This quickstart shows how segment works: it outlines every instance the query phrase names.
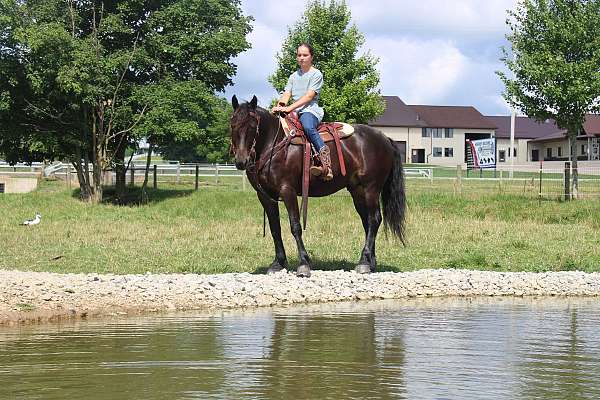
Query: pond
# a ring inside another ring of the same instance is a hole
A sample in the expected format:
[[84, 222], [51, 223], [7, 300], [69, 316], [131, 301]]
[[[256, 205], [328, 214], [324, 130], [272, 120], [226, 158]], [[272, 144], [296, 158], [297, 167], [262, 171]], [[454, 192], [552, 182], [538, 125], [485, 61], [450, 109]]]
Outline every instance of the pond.
[[600, 302], [592, 298], [439, 298], [327, 304], [242, 310], [156, 314], [139, 317], [99, 319], [58, 324], [0, 328], [0, 399], [208, 399], [212, 398], [251, 399], [321, 398], [342, 399], [482, 399], [598, 399], [600, 395]]

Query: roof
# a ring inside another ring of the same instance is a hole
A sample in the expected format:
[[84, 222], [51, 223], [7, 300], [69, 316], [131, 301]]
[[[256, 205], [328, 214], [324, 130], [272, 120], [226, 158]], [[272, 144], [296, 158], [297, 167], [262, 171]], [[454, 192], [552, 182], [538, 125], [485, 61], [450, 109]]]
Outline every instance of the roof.
[[478, 129], [496, 129], [495, 124], [486, 119], [483, 115], [473, 107], [469, 106], [440, 106], [418, 105], [406, 105], [398, 96], [383, 96], [386, 107], [382, 115], [368, 124], [375, 126], [415, 127], [457, 128]]
[[588, 135], [600, 136], [600, 115], [598, 114], [587, 114], [586, 119], [583, 126], [585, 131]]
[[[564, 139], [566, 134], [566, 130], [561, 130], [556, 124], [554, 120], [548, 120], [541, 122], [537, 122], [534, 118], [528, 117], [516, 117], [515, 122], [515, 138], [529, 139], [533, 142], [551, 141]], [[594, 114], [588, 114], [584, 123], [584, 132], [578, 138], [582, 138], [596, 136], [600, 136], [600, 115]], [[510, 138], [510, 116], [487, 116], [487, 118], [495, 122], [498, 127], [496, 133], [496, 137], [501, 138]]]
[[[537, 122], [534, 118], [518, 116], [515, 119], [515, 138], [520, 139], [537, 139], [552, 133], [556, 133], [560, 131], [553, 120], [549, 120], [541, 122]], [[496, 134], [496, 138], [510, 138], [511, 120], [511, 116], [486, 116], [486, 118], [494, 122], [497, 127]]]
[[370, 122], [369, 125], [382, 126], [391, 126], [414, 127], [426, 127], [427, 125], [424, 121], [420, 120], [418, 115], [397, 96], [383, 96], [386, 107], [384, 113], [376, 119]]
[[420, 118], [424, 119], [429, 127], [445, 128], [487, 129], [496, 129], [496, 125], [485, 117], [477, 110], [471, 106], [440, 106], [418, 105], [411, 105], [410, 108], [415, 111]]

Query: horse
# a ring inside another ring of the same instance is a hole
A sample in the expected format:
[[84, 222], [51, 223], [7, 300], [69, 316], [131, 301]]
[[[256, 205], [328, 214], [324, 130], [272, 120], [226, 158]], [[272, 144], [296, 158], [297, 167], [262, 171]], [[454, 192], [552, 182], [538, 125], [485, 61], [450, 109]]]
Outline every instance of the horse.
[[[287, 210], [292, 234], [296, 242], [300, 263], [295, 274], [300, 277], [310, 277], [312, 264], [302, 239], [302, 229], [297, 198], [302, 192], [302, 179], [304, 146], [290, 145], [281, 127], [279, 117], [257, 106], [257, 99], [254, 95], [250, 102], [239, 104], [235, 94], [232, 98], [233, 113], [230, 120], [231, 150], [235, 158], [235, 165], [238, 170], [245, 170], [248, 180], [257, 193], [258, 198], [266, 214], [275, 248], [275, 258], [266, 272], [273, 273], [289, 268], [285, 250], [282, 242], [278, 200], [282, 200]], [[354, 124], [354, 134], [341, 140], [341, 147], [346, 167], [346, 174], [342, 176], [335, 147], [331, 145], [333, 180], [323, 181], [315, 177], [310, 178], [309, 197], [320, 197], [330, 195], [344, 188], [349, 191], [355, 208], [361, 219], [365, 234], [365, 243], [355, 271], [361, 274], [375, 272], [377, 266], [375, 247], [376, 238], [382, 219], [384, 228], [405, 244], [405, 219], [406, 201], [403, 169], [400, 152], [392, 140], [379, 131], [367, 125]]]

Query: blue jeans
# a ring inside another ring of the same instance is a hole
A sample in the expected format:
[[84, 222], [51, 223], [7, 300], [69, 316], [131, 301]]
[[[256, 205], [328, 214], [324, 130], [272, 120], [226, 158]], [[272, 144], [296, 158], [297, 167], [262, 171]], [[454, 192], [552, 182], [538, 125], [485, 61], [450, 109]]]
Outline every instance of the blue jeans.
[[316, 148], [317, 152], [325, 145], [320, 135], [317, 130], [319, 122], [318, 118], [313, 114], [309, 112], [306, 112], [299, 115], [299, 119], [301, 123], [306, 134], [311, 142]]

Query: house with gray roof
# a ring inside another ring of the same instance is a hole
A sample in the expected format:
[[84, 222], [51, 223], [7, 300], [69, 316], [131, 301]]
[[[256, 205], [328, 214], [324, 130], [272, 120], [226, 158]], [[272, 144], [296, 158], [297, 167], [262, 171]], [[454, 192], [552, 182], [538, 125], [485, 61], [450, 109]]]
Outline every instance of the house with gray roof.
[[454, 166], [466, 163], [466, 151], [467, 141], [494, 137], [496, 125], [472, 106], [442, 106], [420, 105], [407, 105], [398, 96], [383, 96], [386, 104], [386, 109], [382, 115], [368, 124], [380, 130], [398, 144], [402, 152], [404, 162]]
[[[523, 164], [528, 162], [547, 161], [568, 161], [570, 152], [570, 144], [566, 136], [566, 131], [559, 128], [553, 120], [538, 122], [533, 117], [515, 117], [515, 138], [513, 150], [516, 164]], [[587, 114], [582, 133], [578, 136], [576, 153], [579, 160], [600, 160], [600, 115]], [[510, 116], [487, 116], [497, 127], [496, 133], [497, 143], [497, 159], [498, 165], [508, 161], [508, 156], [510, 145]]]

